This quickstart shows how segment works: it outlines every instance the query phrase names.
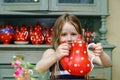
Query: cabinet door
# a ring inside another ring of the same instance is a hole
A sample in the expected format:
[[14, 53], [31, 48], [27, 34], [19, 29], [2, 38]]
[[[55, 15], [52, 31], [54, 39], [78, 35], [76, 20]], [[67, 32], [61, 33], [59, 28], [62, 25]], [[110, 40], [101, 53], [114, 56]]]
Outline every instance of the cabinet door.
[[25, 11], [23, 10], [28, 11], [35, 10], [33, 11], [38, 10], [48, 10], [48, 0], [0, 0], [0, 10], [7, 11], [7, 10], [18, 11]]
[[49, 10], [54, 11], [63, 11], [63, 12], [65, 11], [68, 12], [66, 11], [70, 12], [68, 11], [73, 12], [78, 12], [80, 14], [84, 14], [95, 15], [108, 14], [107, 11], [107, 0], [51, 0], [51, 2], [49, 2]]

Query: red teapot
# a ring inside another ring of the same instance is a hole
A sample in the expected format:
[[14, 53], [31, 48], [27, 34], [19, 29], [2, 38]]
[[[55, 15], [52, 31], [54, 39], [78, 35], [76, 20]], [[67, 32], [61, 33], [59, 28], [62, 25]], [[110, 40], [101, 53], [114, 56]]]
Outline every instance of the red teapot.
[[28, 32], [26, 27], [22, 26], [20, 29], [20, 31], [18, 27], [16, 27], [16, 32], [14, 36], [14, 40], [17, 41], [28, 41]]
[[30, 26], [30, 39], [32, 44], [37, 44], [35, 45], [39, 44], [42, 44], [44, 40], [44, 37], [42, 31], [42, 25], [41, 27], [38, 23], [34, 28], [34, 30], [32, 26]]
[[93, 43], [89, 44], [87, 48], [86, 42], [81, 39], [78, 39], [74, 41], [71, 46], [71, 50], [69, 54], [69, 56], [67, 56], [63, 57], [60, 61], [62, 66], [64, 70], [66, 70], [72, 75], [83, 76], [88, 74], [93, 68], [92, 60], [93, 60], [95, 56], [92, 56], [94, 57], [90, 60], [88, 56], [88, 47], [90, 47], [90, 46], [95, 44]]
[[4, 27], [5, 26], [0, 27], [3, 29], [0, 29], [0, 39], [3, 43], [4, 44], [10, 44], [8, 43], [12, 42], [14, 34], [13, 26], [9, 24], [7, 25]]
[[13, 39], [13, 35], [15, 34], [11, 33], [0, 33], [0, 39], [3, 43], [4, 44], [9, 44]]
[[45, 39], [45, 43], [49, 45], [50, 44], [52, 44], [52, 40], [53, 32], [54, 29], [51, 27], [49, 31], [48, 27], [46, 27]]
[[31, 35], [30, 34], [30, 39], [33, 45], [34, 44], [42, 44], [43, 42], [43, 35], [38, 33], [39, 32], [33, 31]]

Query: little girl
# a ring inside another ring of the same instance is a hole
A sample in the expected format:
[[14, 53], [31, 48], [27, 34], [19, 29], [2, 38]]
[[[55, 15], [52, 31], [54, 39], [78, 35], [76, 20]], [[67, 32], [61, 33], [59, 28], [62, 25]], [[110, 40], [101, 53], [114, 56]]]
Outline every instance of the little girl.
[[[50, 69], [51, 75], [50, 73], [51, 77], [50, 75], [51, 80], [55, 80], [55, 78], [58, 79], [62, 80], [65, 79], [65, 80], [68, 79], [80, 79], [78, 80], [83, 79], [85, 79], [85, 76], [76, 76], [70, 75], [67, 71], [63, 69], [59, 61], [60, 61], [62, 57], [69, 55], [70, 48], [70, 44], [75, 40], [78, 39], [78, 35], [80, 34], [83, 35], [82, 28], [81, 24], [78, 18], [75, 16], [71, 14], [65, 14], [61, 16], [56, 20], [56, 21], [54, 25], [54, 31], [52, 41], [52, 47], [51, 49], [47, 49], [44, 53], [42, 57], [38, 63], [36, 64], [36, 68], [38, 72], [43, 72], [49, 69]], [[94, 50], [92, 51], [88, 51], [89, 58], [91, 58], [93, 54], [96, 56], [94, 60], [93, 59], [93, 63], [101, 66], [107, 67], [111, 66], [111, 61], [109, 56], [103, 51], [103, 47], [102, 47], [101, 43], [98, 43], [92, 47], [94, 47]], [[60, 42], [64, 41], [67, 43], [62, 43]]]

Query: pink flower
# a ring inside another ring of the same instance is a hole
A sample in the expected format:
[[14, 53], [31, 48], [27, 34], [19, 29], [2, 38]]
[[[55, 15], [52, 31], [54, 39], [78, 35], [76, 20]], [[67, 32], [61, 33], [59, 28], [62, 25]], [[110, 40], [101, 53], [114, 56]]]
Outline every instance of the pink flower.
[[[14, 59], [14, 60], [11, 64], [11, 66], [15, 68], [14, 75], [13, 73], [14, 77], [19, 78], [24, 78], [26, 80], [30, 80], [28, 76], [30, 75], [30, 77], [32, 80], [33, 76], [31, 76], [33, 74], [25, 73], [25, 69], [26, 69], [30, 70], [29, 69], [32, 65], [34, 70], [34, 66], [27, 62], [25, 62], [22, 60], [18, 59]], [[27, 76], [27, 77], [26, 78], [26, 76]]]
[[15, 66], [18, 67], [21, 65], [21, 62], [18, 60], [15, 61]]
[[23, 70], [22, 67], [20, 67], [16, 69], [14, 73], [16, 77], [21, 77], [22, 75]]
[[17, 61], [11, 63], [11, 66], [14, 67], [20, 67], [21, 66], [21, 62], [19, 60], [15, 60]]

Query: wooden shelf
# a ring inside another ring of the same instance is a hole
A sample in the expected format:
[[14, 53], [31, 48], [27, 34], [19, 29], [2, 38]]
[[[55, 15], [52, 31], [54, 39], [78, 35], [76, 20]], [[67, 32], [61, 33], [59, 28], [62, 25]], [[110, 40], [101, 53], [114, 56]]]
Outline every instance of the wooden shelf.
[[0, 49], [1, 51], [10, 50], [10, 51], [13, 50], [30, 50], [28, 51], [35, 50], [41, 50], [49, 48], [52, 48], [50, 47], [52, 46], [43, 44], [39, 45], [34, 45], [30, 44], [22, 45], [10, 44], [6, 45], [8, 44], [0, 44]]

